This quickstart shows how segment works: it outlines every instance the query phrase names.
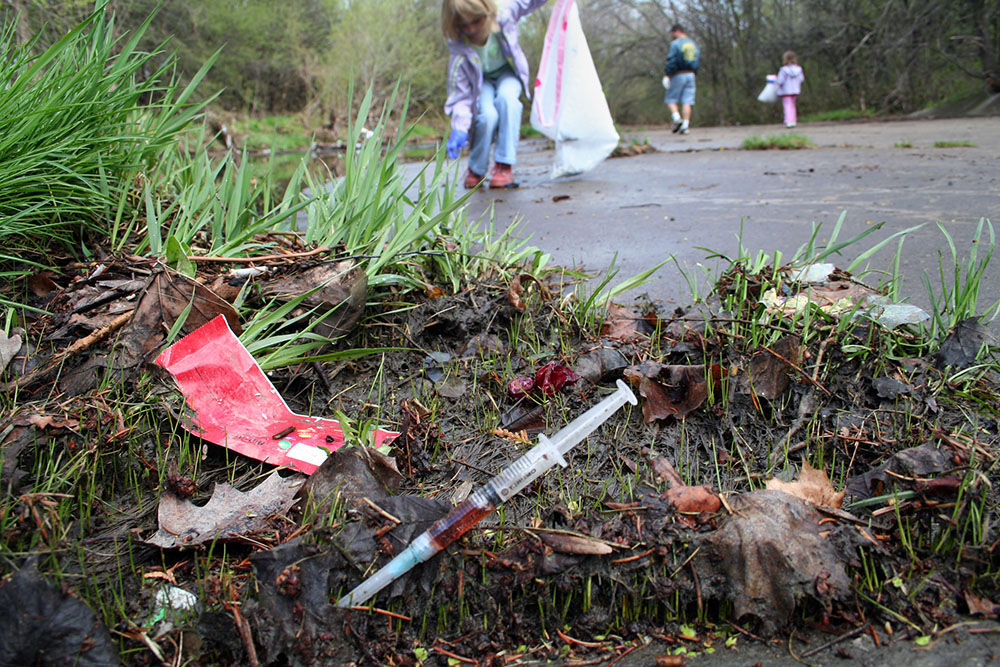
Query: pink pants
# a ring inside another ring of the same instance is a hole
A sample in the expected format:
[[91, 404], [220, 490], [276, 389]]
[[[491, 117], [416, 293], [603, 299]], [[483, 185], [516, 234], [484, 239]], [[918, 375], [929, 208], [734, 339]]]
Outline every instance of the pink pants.
[[797, 95], [781, 95], [783, 105], [784, 115], [784, 124], [797, 124], [797, 114], [796, 105]]

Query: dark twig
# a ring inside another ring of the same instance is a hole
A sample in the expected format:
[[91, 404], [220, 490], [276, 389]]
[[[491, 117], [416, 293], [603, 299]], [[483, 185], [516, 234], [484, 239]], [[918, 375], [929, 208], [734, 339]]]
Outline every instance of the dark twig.
[[25, 386], [48, 375], [69, 358], [88, 349], [125, 325], [132, 317], [133, 309], [120, 314], [111, 322], [100, 329], [77, 340], [61, 352], [54, 354], [48, 362], [17, 378], [0, 385], [0, 392], [8, 392]]
[[867, 623], [849, 632], [839, 636], [819, 646], [809, 650], [801, 654], [800, 657], [804, 659], [821, 652], [843, 641], [845, 641], [861, 634], [867, 629], [868, 625]]
[[782, 355], [765, 345], [760, 346], [778, 359], [791, 367], [812, 384], [824, 392], [828, 396], [832, 396], [833, 394], [821, 384], [818, 380], [807, 374], [805, 370]]

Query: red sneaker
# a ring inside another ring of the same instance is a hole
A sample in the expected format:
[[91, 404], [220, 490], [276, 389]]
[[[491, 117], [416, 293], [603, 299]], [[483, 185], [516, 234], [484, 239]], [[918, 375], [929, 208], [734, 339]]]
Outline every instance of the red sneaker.
[[509, 164], [496, 162], [491, 173], [490, 184], [490, 189], [498, 189], [503, 188], [516, 187], [513, 181], [512, 166]]
[[466, 174], [464, 186], [467, 189], [472, 189], [476, 187], [484, 180], [484, 176], [477, 174], [470, 169], [469, 169]]

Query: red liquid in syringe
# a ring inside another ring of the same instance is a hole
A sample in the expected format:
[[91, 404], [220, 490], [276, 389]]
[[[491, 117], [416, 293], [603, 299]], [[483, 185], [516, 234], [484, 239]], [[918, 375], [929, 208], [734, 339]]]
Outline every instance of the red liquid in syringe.
[[428, 530], [432, 542], [437, 549], [442, 549], [449, 545], [475, 525], [494, 510], [495, 506], [474, 494], [432, 525]]

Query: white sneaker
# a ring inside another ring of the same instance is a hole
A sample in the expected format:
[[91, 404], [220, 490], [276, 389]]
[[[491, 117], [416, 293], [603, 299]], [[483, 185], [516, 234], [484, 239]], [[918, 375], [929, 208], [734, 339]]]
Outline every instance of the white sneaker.
[[785, 127], [788, 128], [792, 128], [796, 127], [796, 123], [785, 123]]

